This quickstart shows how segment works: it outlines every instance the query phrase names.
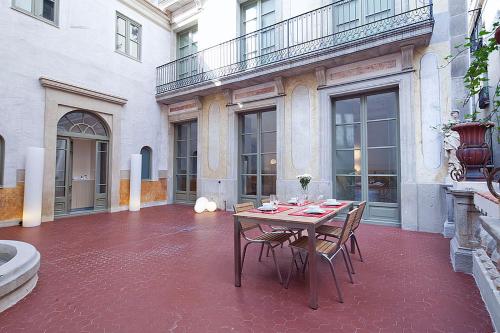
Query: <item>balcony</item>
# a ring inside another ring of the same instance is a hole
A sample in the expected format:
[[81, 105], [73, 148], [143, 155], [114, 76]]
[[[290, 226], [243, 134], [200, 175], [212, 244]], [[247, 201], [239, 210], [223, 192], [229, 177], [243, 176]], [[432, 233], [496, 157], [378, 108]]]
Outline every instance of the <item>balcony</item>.
[[163, 65], [157, 68], [157, 100], [166, 103], [181, 100], [183, 95], [191, 94], [204, 95], [223, 87], [230, 87], [248, 79], [256, 83], [268, 79], [270, 75], [286, 75], [292, 68], [294, 75], [321, 65], [333, 65], [332, 58], [336, 60], [335, 65], [347, 62], [346, 56], [356, 52], [356, 60], [360, 60], [364, 50], [366, 59], [374, 55], [368, 54], [370, 49], [385, 47], [383, 53], [396, 52], [403, 44], [428, 45], [434, 24], [431, 0], [342, 0], [336, 2], [214, 46]]

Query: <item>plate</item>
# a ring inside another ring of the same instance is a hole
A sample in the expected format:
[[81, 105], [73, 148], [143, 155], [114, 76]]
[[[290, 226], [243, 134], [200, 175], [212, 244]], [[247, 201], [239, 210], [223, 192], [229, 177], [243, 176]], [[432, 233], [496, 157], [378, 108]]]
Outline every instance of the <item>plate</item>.
[[257, 208], [259, 209], [257, 210], [266, 211], [273, 211], [277, 209], [273, 207], [268, 207], [262, 206]]
[[323, 204], [323, 205], [328, 206], [337, 206], [342, 205], [342, 203], [338, 201], [334, 203], [327, 203], [326, 200]]
[[321, 209], [315, 210], [317, 209], [312, 210], [314, 209], [307, 209], [303, 212], [309, 214], [321, 214], [325, 213], [325, 211]]

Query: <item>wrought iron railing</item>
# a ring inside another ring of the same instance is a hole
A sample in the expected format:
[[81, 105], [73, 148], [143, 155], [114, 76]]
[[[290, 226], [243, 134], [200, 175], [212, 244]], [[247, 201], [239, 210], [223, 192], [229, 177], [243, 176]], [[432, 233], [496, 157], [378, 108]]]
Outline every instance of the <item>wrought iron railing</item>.
[[157, 95], [170, 91], [208, 81], [216, 80], [224, 77], [320, 51], [342, 46], [361, 41], [365, 38], [377, 36], [389, 38], [397, 33], [413, 29], [420, 24], [433, 23], [432, 0], [341, 0], [328, 5], [222, 43], [157, 67]]

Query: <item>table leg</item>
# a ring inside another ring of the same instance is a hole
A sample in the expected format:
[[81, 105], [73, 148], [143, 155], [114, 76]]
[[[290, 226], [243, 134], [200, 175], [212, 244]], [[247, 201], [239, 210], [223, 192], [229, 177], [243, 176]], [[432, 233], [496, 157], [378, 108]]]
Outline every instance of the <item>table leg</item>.
[[317, 268], [318, 264], [318, 257], [316, 253], [316, 248], [315, 227], [314, 225], [307, 227], [308, 237], [308, 242], [309, 264], [309, 306], [313, 309], [318, 309], [318, 272]]
[[239, 222], [237, 217], [234, 217], [234, 260], [235, 286], [240, 288], [241, 284], [241, 247], [240, 228], [241, 226]]

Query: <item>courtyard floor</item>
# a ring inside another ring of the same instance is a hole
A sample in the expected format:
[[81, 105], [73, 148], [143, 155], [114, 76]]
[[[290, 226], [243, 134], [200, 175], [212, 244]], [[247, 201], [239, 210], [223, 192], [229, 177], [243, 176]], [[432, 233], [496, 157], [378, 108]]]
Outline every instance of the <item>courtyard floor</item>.
[[[137, 213], [123, 212], [111, 214], [107, 213], [62, 219], [34, 228], [13, 227], [0, 229], [0, 239], [24, 240], [36, 246], [42, 257], [38, 284], [32, 293], [15, 306], [0, 314], [0, 332], [142, 332], [363, 332], [492, 332], [491, 321], [471, 276], [452, 272], [449, 260], [449, 241], [438, 234], [411, 232], [394, 228], [366, 225], [360, 226], [358, 238], [365, 260], [362, 264], [355, 255], [355, 284], [350, 284], [342, 261], [335, 264], [346, 303], [338, 303], [332, 278], [327, 265], [321, 262], [319, 309], [315, 311], [307, 307], [307, 285], [303, 278], [294, 273], [288, 291], [280, 286], [270, 257], [258, 262], [258, 246], [250, 246], [245, 263], [241, 288], [234, 288], [233, 257], [233, 220], [230, 213], [220, 212], [197, 215], [187, 206], [171, 205], [144, 209]], [[287, 247], [277, 251], [284, 276], [290, 263], [290, 252]]]

